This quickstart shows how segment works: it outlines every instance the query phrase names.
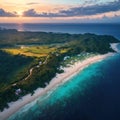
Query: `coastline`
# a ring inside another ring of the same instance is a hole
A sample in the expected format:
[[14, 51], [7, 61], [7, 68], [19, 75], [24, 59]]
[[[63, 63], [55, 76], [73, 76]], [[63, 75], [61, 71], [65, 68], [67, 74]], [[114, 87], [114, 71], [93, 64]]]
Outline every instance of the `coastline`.
[[[27, 104], [28, 104], [36, 99], [50, 91], [51, 89], [55, 87], [59, 84], [62, 84], [78, 73], [91, 64], [98, 62], [104, 59], [113, 55], [115, 54], [113, 53], [110, 53], [102, 55], [97, 55], [93, 57], [88, 58], [81, 62], [81, 61], [76, 62], [75, 64], [70, 66], [71, 67], [66, 67], [64, 68], [64, 72], [61, 74], [57, 74], [45, 88], [38, 88], [32, 96], [31, 95], [31, 94], [26, 95], [20, 99], [18, 101], [9, 103], [9, 108], [4, 110], [3, 112], [0, 112], [0, 117], [2, 120], [6, 120], [7, 119], [13, 114], [21, 108]], [[113, 47], [112, 45], [111, 47]]]
[[120, 52], [118, 48], [117, 47], [120, 43], [113, 43], [111, 44], [110, 44], [112, 49], [116, 51], [118, 54]]

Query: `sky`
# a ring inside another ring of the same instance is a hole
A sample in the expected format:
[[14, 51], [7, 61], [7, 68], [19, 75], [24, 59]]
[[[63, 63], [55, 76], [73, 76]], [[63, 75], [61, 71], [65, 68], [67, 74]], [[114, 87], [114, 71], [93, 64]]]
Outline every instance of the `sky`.
[[120, 0], [0, 0], [0, 23], [119, 23], [120, 21]]

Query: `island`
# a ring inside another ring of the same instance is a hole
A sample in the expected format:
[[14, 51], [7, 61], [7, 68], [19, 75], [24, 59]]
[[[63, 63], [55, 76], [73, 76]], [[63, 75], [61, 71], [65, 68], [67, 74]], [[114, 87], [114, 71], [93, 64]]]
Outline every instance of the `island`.
[[[4, 109], [9, 107], [9, 103], [14, 102], [26, 95], [31, 94], [32, 101], [35, 97], [32, 98], [38, 88], [46, 88], [48, 90], [55, 85], [57, 79], [59, 83], [64, 79], [68, 79], [72, 75], [90, 64], [103, 59], [112, 54], [116, 51], [112, 49], [110, 43], [119, 43], [119, 40], [112, 36], [106, 35], [97, 35], [88, 33], [84, 34], [73, 34], [63, 33], [31, 32], [27, 31], [27, 32], [19, 31], [12, 29], [0, 29], [0, 112], [4, 111]], [[51, 85], [49, 84], [54, 81]]]

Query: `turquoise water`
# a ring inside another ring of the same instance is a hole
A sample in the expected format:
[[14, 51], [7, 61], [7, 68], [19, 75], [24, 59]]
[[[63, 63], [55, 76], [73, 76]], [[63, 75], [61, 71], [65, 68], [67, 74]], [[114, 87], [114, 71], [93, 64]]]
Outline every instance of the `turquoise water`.
[[[59, 85], [52, 90], [48, 93], [22, 108], [8, 119], [9, 120], [58, 120], [58, 119], [62, 120], [66, 120], [70, 119], [71, 120], [75, 118], [76, 117], [82, 120], [87, 120], [93, 118], [88, 116], [91, 116], [89, 115], [85, 115], [88, 114], [88, 110], [92, 115], [91, 111], [93, 111], [93, 113], [95, 109], [93, 110], [90, 109], [90, 107], [93, 103], [98, 105], [94, 106], [91, 107], [95, 108], [93, 107], [99, 107], [98, 100], [100, 104], [100, 102], [98, 99], [100, 93], [102, 92], [95, 90], [98, 89], [100, 87], [99, 91], [100, 90], [104, 89], [101, 87], [100, 86], [104, 83], [105, 85], [107, 81], [108, 83], [107, 77], [109, 76], [108, 71], [110, 64], [113, 65], [115, 61], [115, 64], [117, 59], [119, 61], [120, 56], [119, 55], [115, 55], [115, 56], [108, 58], [107, 59], [91, 65], [84, 69], [84, 70], [73, 77], [68, 81], [64, 83]], [[92, 101], [90, 100], [94, 98], [94, 97], [96, 98]], [[88, 107], [87, 105], [88, 103]]]

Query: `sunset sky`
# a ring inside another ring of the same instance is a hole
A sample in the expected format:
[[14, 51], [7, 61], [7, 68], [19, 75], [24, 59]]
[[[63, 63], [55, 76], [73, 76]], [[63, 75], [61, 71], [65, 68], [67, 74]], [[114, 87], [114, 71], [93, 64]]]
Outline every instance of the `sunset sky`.
[[77, 23], [103, 22], [111, 22], [118, 23], [120, 20], [120, 0], [0, 0], [0, 23], [67, 23], [65, 22], [73, 23]]

